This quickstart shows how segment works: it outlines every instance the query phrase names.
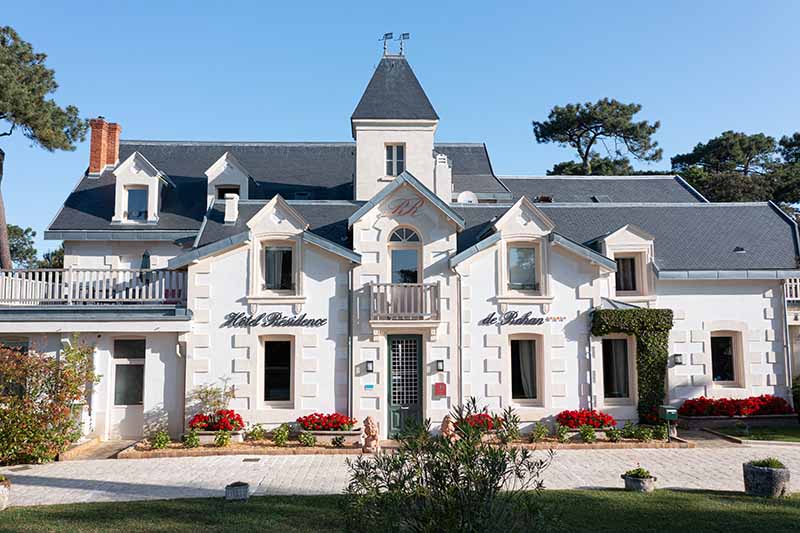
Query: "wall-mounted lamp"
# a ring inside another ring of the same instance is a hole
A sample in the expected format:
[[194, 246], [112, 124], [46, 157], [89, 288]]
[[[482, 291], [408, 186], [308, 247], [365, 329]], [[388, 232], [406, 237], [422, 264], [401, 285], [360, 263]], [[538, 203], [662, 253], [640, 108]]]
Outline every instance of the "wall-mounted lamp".
[[366, 372], [369, 373], [373, 373], [374, 369], [374, 363], [372, 360], [368, 360], [367, 362], [366, 360]]
[[675, 353], [677, 354], [673, 354], [673, 361], [674, 365], [683, 365], [684, 361], [683, 354], [679, 353]]
[[443, 372], [444, 370], [444, 361], [440, 359], [435, 361], [436, 365], [436, 371], [439, 372]]

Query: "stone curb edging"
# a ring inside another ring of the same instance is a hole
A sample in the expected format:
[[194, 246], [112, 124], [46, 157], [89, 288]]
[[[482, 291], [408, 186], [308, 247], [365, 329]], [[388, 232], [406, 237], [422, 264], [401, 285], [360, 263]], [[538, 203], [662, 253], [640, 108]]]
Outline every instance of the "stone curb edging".
[[667, 448], [678, 449], [687, 449], [696, 447], [695, 443], [683, 440], [677, 441], [673, 438], [673, 442], [623, 442], [613, 443], [609, 442], [583, 443], [566, 443], [552, 442], [530, 443], [519, 443], [513, 444], [513, 447], [531, 449], [572, 449], [576, 450], [595, 449], [663, 449]]
[[744, 439], [718, 432], [708, 428], [704, 428], [703, 430], [732, 442], [743, 445], [756, 446], [779, 446], [800, 447], [800, 442], [777, 441], [767, 440]]
[[250, 450], [236, 449], [195, 448], [183, 449], [185, 448], [141, 451], [135, 449], [136, 443], [117, 454], [116, 459], [140, 459], [163, 458], [198, 457], [240, 455], [262, 456], [271, 455], [364, 455], [360, 448], [320, 448], [316, 447], [256, 448]]

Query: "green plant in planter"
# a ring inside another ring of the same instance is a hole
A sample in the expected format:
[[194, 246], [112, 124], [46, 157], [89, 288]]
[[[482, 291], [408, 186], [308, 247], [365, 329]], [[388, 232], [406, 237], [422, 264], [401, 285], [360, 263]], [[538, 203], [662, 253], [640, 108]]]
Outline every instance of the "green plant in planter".
[[653, 439], [660, 441], [664, 441], [668, 440], [669, 434], [669, 429], [667, 424], [659, 424], [651, 428]]
[[231, 443], [231, 433], [226, 430], [220, 430], [215, 433], [214, 443], [216, 447], [228, 447]]
[[520, 440], [521, 436], [519, 425], [520, 423], [520, 419], [513, 408], [509, 406], [503, 412], [501, 416], [495, 416], [494, 424], [497, 429], [497, 439], [503, 444], [507, 444], [513, 441]]
[[635, 434], [635, 438], [641, 442], [648, 442], [652, 441], [654, 436], [652, 428], [645, 426], [640, 426], [636, 427]]
[[290, 429], [289, 425], [284, 423], [279, 426], [272, 431], [271, 439], [275, 445], [281, 447], [285, 446], [288, 440], [290, 433]]
[[160, 430], [155, 433], [149, 440], [152, 449], [165, 449], [170, 444], [171, 440], [169, 435], [165, 430]]
[[345, 441], [345, 437], [341, 435], [339, 435], [332, 438], [331, 442], [334, 448], [343, 448], [344, 446]]
[[637, 425], [629, 422], [626, 422], [624, 426], [621, 431], [622, 438], [631, 439], [635, 439], [637, 434]]
[[266, 440], [268, 435], [267, 430], [260, 424], [254, 424], [246, 433], [246, 439], [249, 440], [259, 441], [260, 440]]
[[622, 430], [615, 428], [609, 428], [605, 430], [605, 434], [607, 438], [610, 442], [619, 442], [622, 437]]
[[560, 424], [556, 424], [555, 429], [555, 435], [558, 442], [562, 443], [566, 443], [569, 439], [569, 433], [568, 435], [569, 428]]
[[752, 466], [758, 467], [778, 469], [782, 469], [786, 468], [784, 464], [778, 459], [773, 457], [763, 459], [750, 461], [748, 464]]
[[639, 466], [637, 468], [629, 470], [624, 473], [624, 476], [629, 477], [641, 479], [646, 479], [652, 477], [651, 473], [646, 469]]
[[305, 432], [299, 433], [298, 439], [301, 444], [307, 447], [313, 447], [316, 443], [317, 439], [316, 436], [311, 433]]
[[594, 427], [587, 425], [583, 425], [579, 427], [579, 434], [582, 441], [586, 443], [592, 443], [596, 442], [597, 438], [596, 431]]
[[530, 442], [539, 442], [549, 435], [550, 431], [548, 427], [544, 423], [540, 422], [536, 422], [533, 427], [529, 435]]
[[191, 429], [183, 436], [183, 446], [186, 448], [195, 448], [200, 446], [200, 440], [198, 432], [196, 429]]

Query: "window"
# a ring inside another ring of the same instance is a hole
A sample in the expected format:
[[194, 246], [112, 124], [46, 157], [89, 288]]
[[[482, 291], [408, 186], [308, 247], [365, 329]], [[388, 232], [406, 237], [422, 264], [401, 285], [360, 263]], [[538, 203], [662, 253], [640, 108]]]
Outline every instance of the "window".
[[520, 290], [539, 290], [539, 283], [537, 282], [536, 265], [536, 250], [533, 246], [525, 247], [513, 246], [508, 248], [508, 264], [509, 288]]
[[144, 362], [147, 342], [143, 339], [115, 339], [112, 356], [115, 368], [114, 375], [114, 405], [121, 406], [142, 405], [144, 388]]
[[736, 381], [736, 368], [735, 353], [736, 345], [734, 335], [723, 333], [712, 333], [711, 338], [712, 372], [714, 382], [727, 382], [731, 383]]
[[265, 288], [272, 290], [292, 290], [294, 287], [293, 280], [292, 247], [268, 247], [265, 251]]
[[23, 353], [27, 353], [29, 349], [29, 339], [22, 337], [2, 337], [0, 340], [0, 346], [17, 350], [21, 351]]
[[420, 263], [419, 265], [421, 245], [419, 236], [415, 231], [409, 228], [399, 228], [391, 234], [389, 239], [391, 252], [391, 283], [420, 283]]
[[604, 397], [609, 399], [630, 397], [630, 388], [628, 342], [627, 339], [603, 339], [602, 344]]
[[619, 257], [615, 259], [617, 266], [617, 271], [615, 275], [616, 287], [617, 291], [633, 292], [637, 291], [636, 260], [634, 257]]
[[394, 145], [386, 145], [386, 176], [399, 176], [405, 169], [405, 145], [401, 144]]
[[264, 389], [264, 401], [291, 401], [291, 341], [285, 340], [279, 341], [265, 341], [265, 366]]
[[217, 199], [224, 200], [227, 194], [233, 194], [240, 195], [240, 186], [231, 185], [227, 186], [217, 186]]
[[127, 220], [132, 221], [146, 221], [148, 214], [148, 192], [147, 188], [127, 188]]
[[536, 341], [531, 339], [511, 340], [511, 368], [512, 398], [532, 400], [537, 398], [537, 371], [536, 348]]

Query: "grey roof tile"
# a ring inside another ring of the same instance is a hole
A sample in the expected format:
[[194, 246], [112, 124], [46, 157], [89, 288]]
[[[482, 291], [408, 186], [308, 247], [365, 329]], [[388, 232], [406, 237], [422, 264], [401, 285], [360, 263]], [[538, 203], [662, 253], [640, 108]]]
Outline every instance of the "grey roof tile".
[[352, 115], [351, 119], [415, 119], [438, 120], [438, 116], [413, 71], [404, 56], [391, 55], [382, 57]]
[[524, 195], [531, 199], [541, 196], [549, 196], [557, 203], [590, 202], [600, 200], [613, 203], [628, 202], [654, 202], [663, 203], [686, 202], [702, 202], [706, 200], [677, 176], [616, 176], [612, 177], [586, 176], [532, 176], [528, 177], [500, 176], [500, 181], [512, 191], [515, 200]]

